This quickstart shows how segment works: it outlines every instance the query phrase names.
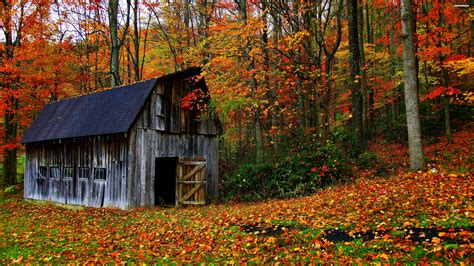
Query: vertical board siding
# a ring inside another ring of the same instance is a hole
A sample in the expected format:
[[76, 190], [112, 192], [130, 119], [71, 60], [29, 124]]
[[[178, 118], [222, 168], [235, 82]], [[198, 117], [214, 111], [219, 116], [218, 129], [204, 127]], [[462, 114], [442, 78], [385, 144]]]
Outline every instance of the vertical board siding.
[[216, 123], [210, 119], [200, 121], [196, 120], [190, 121], [190, 115], [183, 116], [184, 111], [180, 107], [180, 99], [191, 90], [189, 83], [183, 80], [174, 80], [172, 81], [158, 82], [155, 89], [135, 123], [130, 132], [130, 140], [129, 145], [130, 153], [128, 157], [130, 170], [128, 170], [131, 189], [131, 207], [148, 207], [155, 206], [155, 193], [154, 189], [155, 171], [155, 158], [160, 157], [182, 157], [189, 158], [202, 157], [206, 159], [206, 165], [205, 177], [207, 181], [206, 189], [208, 197], [216, 197], [218, 192], [218, 145]]
[[[122, 136], [95, 136], [71, 140], [34, 143], [27, 145], [27, 158], [25, 166], [25, 198], [41, 200], [47, 200], [60, 203], [99, 207], [118, 207], [123, 209], [127, 208], [128, 202], [124, 197], [126, 184], [123, 185], [128, 153], [128, 139]], [[95, 167], [106, 168], [106, 180], [94, 180], [94, 171]], [[57, 178], [50, 178], [50, 166], [60, 167], [61, 176]], [[64, 180], [64, 167], [73, 167], [73, 178]], [[90, 170], [87, 178], [79, 178], [79, 167], [86, 167]], [[38, 170], [41, 165], [47, 167], [47, 175], [43, 178], [38, 177]]]
[[[218, 188], [218, 141], [216, 136], [211, 136], [192, 134], [168, 134], [154, 130], [139, 128], [136, 131], [136, 138], [130, 140], [132, 145], [137, 149], [132, 149], [129, 157], [131, 170], [132, 190], [132, 207], [150, 207], [155, 205], [154, 198], [155, 158], [160, 157], [174, 157], [191, 158], [202, 157], [206, 159], [206, 170], [205, 175], [207, 182], [207, 195], [213, 197], [217, 196]], [[151, 145], [151, 143], [156, 143], [156, 145]]]
[[[84, 137], [64, 141], [60, 140], [26, 144], [25, 180], [24, 198], [97, 207], [118, 207], [124, 209], [139, 207], [155, 206], [155, 161], [156, 157], [204, 158], [206, 162], [205, 178], [208, 198], [217, 196], [218, 184], [218, 150], [217, 129], [215, 121], [211, 119], [197, 120], [193, 118], [190, 111], [185, 111], [180, 108], [180, 99], [193, 89], [189, 82], [182, 79], [159, 81], [131, 128], [126, 134]], [[106, 181], [94, 179], [94, 171], [96, 167], [105, 168], [107, 177]], [[49, 175], [51, 166], [61, 167], [61, 178], [51, 178]], [[72, 179], [63, 179], [64, 167], [74, 167]], [[47, 166], [47, 175], [43, 178], [38, 177], [38, 166]], [[79, 178], [80, 167], [87, 167], [88, 175], [84, 178]]]

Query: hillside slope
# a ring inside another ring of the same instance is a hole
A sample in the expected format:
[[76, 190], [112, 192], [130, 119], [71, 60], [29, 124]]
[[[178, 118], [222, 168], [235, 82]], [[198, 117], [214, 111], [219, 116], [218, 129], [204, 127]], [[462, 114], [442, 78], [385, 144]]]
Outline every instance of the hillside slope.
[[[18, 200], [6, 200], [0, 207], [0, 263], [53, 262], [226, 262], [233, 263], [254, 261], [263, 262], [362, 262], [370, 261], [391, 262], [474, 262], [472, 237], [473, 229], [473, 195], [474, 187], [472, 171], [472, 133], [465, 132], [456, 134], [455, 144], [446, 146], [443, 141], [426, 148], [431, 163], [425, 171], [416, 172], [400, 171], [389, 178], [378, 178], [369, 172], [364, 172], [350, 184], [343, 184], [328, 188], [308, 197], [283, 200], [277, 200], [248, 204], [237, 203], [213, 205], [199, 208], [164, 209], [122, 211], [113, 209], [70, 209], [47, 204], [34, 204]], [[394, 147], [377, 147], [389, 164], [389, 160], [403, 162], [404, 150]]]

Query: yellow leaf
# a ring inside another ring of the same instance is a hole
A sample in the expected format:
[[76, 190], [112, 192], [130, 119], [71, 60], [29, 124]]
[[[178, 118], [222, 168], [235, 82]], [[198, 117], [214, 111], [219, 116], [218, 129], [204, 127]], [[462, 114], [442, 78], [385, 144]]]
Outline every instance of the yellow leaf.
[[389, 258], [389, 256], [387, 254], [383, 253], [379, 255], [376, 257], [383, 258], [384, 260], [388, 260]]
[[18, 258], [13, 260], [12, 262], [15, 264], [20, 263], [22, 261], [23, 257], [24, 256], [22, 256], [18, 257]]

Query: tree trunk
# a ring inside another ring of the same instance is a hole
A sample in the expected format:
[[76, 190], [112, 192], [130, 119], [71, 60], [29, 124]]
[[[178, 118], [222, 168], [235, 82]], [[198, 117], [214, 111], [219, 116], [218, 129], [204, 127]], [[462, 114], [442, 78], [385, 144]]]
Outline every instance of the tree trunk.
[[450, 120], [449, 101], [449, 99], [445, 96], [444, 95], [442, 102], [443, 100], [443, 104], [445, 123], [445, 129], [448, 143], [450, 144], [453, 142], [452, 138]]
[[[395, 57], [396, 53], [395, 38], [395, 12], [396, 11], [392, 10], [390, 16], [390, 25], [391, 25], [389, 33], [390, 45], [389, 43], [390, 65], [390, 75], [393, 76], [396, 74]], [[391, 103], [390, 107], [391, 113], [391, 117], [389, 125], [392, 131], [396, 129], [397, 120], [396, 109], [396, 105], [398, 101], [398, 96], [396, 93], [393, 100]], [[395, 89], [398, 91], [398, 88]]]
[[[447, 95], [444, 95], [442, 101], [443, 108], [444, 112], [445, 126], [445, 131], [448, 142], [448, 143], [452, 143], [451, 128], [450, 123], [449, 104], [449, 100]], [[444, 66], [445, 55], [442, 54], [442, 52], [439, 52], [438, 59], [439, 59], [439, 63], [441, 70], [441, 85], [445, 87], [449, 86], [449, 75], [447, 70]], [[443, 26], [441, 25], [446, 22], [444, 17], [443, 10], [442, 8], [439, 12], [439, 26]], [[438, 37], [439, 41], [436, 46], [439, 47], [439, 48], [443, 46], [442, 42], [441, 33], [438, 33]], [[442, 4], [444, 4], [443, 1]]]
[[369, 4], [367, 0], [365, 7], [366, 9], [366, 19], [367, 37], [367, 42], [369, 43], [373, 43], [373, 32], [371, 28], [370, 18], [369, 13]]
[[236, 122], [237, 122], [237, 146], [236, 163], [239, 163], [243, 157], [243, 137], [242, 126], [243, 128], [242, 121], [242, 111], [240, 105], [237, 110]]
[[[212, 10], [214, 5], [215, 0], [211, 1], [205, 0], [201, 0], [199, 1], [198, 1], [200, 8], [199, 24], [198, 31], [199, 37], [201, 42], [205, 41], [204, 42], [204, 45], [202, 51], [202, 57], [201, 64], [205, 65], [206, 64], [208, 63], [209, 59], [209, 43], [205, 40], [208, 38], [209, 34], [209, 29], [210, 19], [211, 13], [210, 15], [208, 9]], [[246, 6], [246, 1], [242, 1], [244, 6], [245, 4]], [[246, 12], [245, 9], [243, 12], [247, 13]], [[246, 16], [245, 14], [245, 20], [246, 18], [247, 14]]]
[[140, 40], [138, 22], [139, 18], [138, 9], [139, 9], [138, 0], [134, 0], [134, 7], [133, 12], [134, 19], [133, 24], [134, 36], [133, 40], [134, 48], [134, 56], [130, 59], [132, 59], [134, 74], [134, 80], [137, 81], [141, 80], [140, 63]]
[[370, 125], [369, 116], [369, 109], [368, 96], [367, 83], [366, 64], [364, 44], [364, 34], [363, 29], [364, 27], [363, 4], [361, 0], [358, 0], [361, 2], [358, 9], [358, 18], [359, 40], [360, 63], [361, 73], [361, 89], [363, 101], [363, 117], [362, 121], [363, 121], [364, 141], [370, 139], [370, 132], [369, 123]]
[[[4, 185], [8, 186], [16, 184], [17, 172], [17, 146], [10, 148], [5, 148], [4, 152], [3, 169], [3, 173]], [[4, 127], [5, 129], [3, 143], [5, 145], [16, 145], [17, 131], [18, 126], [14, 120], [15, 116], [13, 112], [5, 112], [4, 119]], [[18, 100], [13, 97], [9, 97], [7, 103], [11, 108], [11, 110], [18, 110]]]
[[[255, 148], [256, 162], [261, 162], [263, 158], [263, 137], [260, 122], [260, 108], [258, 103], [253, 113], [254, 127]], [[245, 62], [250, 62], [248, 66], [248, 71], [252, 73], [255, 68], [255, 62], [253, 58], [251, 58], [249, 52], [250, 42], [247, 38], [246, 42], [247, 46], [243, 48], [244, 55], [245, 59]], [[239, 10], [240, 18], [243, 24], [246, 25], [248, 16], [246, 7], [247, 7], [247, 0], [243, 0], [239, 2]], [[251, 93], [250, 93], [253, 98], [258, 101], [257, 96], [257, 79], [253, 76], [250, 81]]]
[[349, 42], [350, 64], [350, 82], [352, 90], [351, 101], [352, 125], [352, 133], [355, 138], [355, 148], [360, 149], [364, 149], [365, 147], [362, 119], [363, 111], [363, 102], [360, 83], [361, 76], [360, 67], [360, 58], [359, 43], [358, 39], [359, 35], [358, 30], [358, 0], [348, 0], [348, 14]]
[[[277, 103], [277, 98], [276, 85], [274, 88], [270, 88], [272, 101], [271, 123], [272, 127], [279, 127], [278, 118], [279, 107]], [[279, 35], [281, 31], [279, 15], [277, 13], [272, 15], [274, 19], [273, 22], [274, 27], [273, 34], [273, 44], [275, 48], [278, 48], [279, 39]], [[272, 135], [274, 152], [275, 156], [279, 153], [281, 144], [281, 139], [275, 131]], [[272, 69], [275, 74], [278, 66], [273, 66]], [[267, 57], [268, 55], [268, 49], [267, 51]], [[268, 60], [269, 62], [269, 57]]]
[[[3, 79], [2, 83], [2, 87], [8, 88], [11, 92], [7, 94], [4, 100], [8, 108], [5, 108], [3, 125], [4, 127], [4, 135], [2, 143], [5, 147], [4, 151], [3, 166], [3, 185], [8, 186], [16, 184], [17, 172], [17, 155], [18, 149], [16, 145], [17, 141], [18, 125], [16, 120], [16, 116], [19, 106], [18, 100], [15, 92], [17, 88], [16, 86], [19, 82], [19, 78], [12, 79], [8, 77]], [[13, 39], [14, 28], [12, 24], [12, 6], [11, 1], [3, 1], [2, 5], [4, 10], [1, 11], [7, 16], [3, 18], [4, 48], [3, 53], [0, 53], [0, 61], [3, 65], [7, 61], [13, 61], [15, 54], [15, 49], [20, 45], [24, 8], [24, 4], [21, 4], [19, 22], [16, 31], [17, 35], [15, 39]]]
[[[369, 135], [371, 138], [371, 140], [376, 140], [377, 133], [376, 130], [375, 122], [374, 109], [374, 92], [373, 88], [370, 86], [367, 88], [368, 92], [368, 126]], [[365, 7], [366, 13], [366, 17], [367, 39], [367, 43], [372, 44], [373, 44], [373, 37], [372, 30], [370, 22], [369, 8], [369, 4], [367, 1]], [[369, 64], [368, 62], [367, 69], [371, 69], [370, 63]]]
[[[300, 118], [299, 128], [301, 137], [305, 137], [304, 130], [306, 126], [306, 114], [304, 98], [302, 84], [301, 80], [298, 74], [296, 76], [296, 93], [297, 101], [298, 115]], [[295, 34], [296, 33], [300, 32], [299, 19], [299, 5], [298, 1], [293, 2], [292, 21], [293, 24], [292, 29]], [[295, 65], [298, 70], [301, 63], [301, 52], [297, 49], [295, 52]]]
[[108, 12], [109, 18], [109, 23], [111, 43], [110, 66], [111, 81], [110, 86], [113, 87], [118, 86], [121, 84], [119, 72], [119, 51], [120, 49], [118, 41], [118, 20], [117, 16], [118, 10], [118, 0], [109, 0]]
[[119, 73], [120, 64], [119, 57], [120, 53], [120, 49], [123, 45], [128, 29], [130, 17], [130, 12], [131, 0], [127, 0], [127, 11], [126, 24], [124, 28], [123, 35], [119, 39], [118, 26], [118, 0], [109, 0], [108, 11], [109, 22], [109, 26], [111, 45], [110, 65], [111, 83], [111, 87], [113, 87], [121, 85], [120, 72]]
[[[268, 15], [267, 0], [261, 2], [261, 6], [263, 13], [261, 18], [264, 23], [264, 27], [262, 31], [262, 43], [261, 48], [263, 52], [263, 59], [264, 68], [270, 70], [271, 66], [270, 66], [269, 43], [268, 28], [267, 13]], [[272, 111], [270, 111], [270, 120], [271, 124], [270, 128], [277, 125], [276, 110], [277, 112], [277, 105], [274, 104], [276, 100], [276, 91], [272, 88], [269, 75], [270, 71], [265, 71], [264, 78], [264, 85], [266, 92], [266, 96], [268, 101], [273, 105], [265, 107]], [[271, 133], [273, 152], [275, 156], [278, 152], [278, 136], [273, 132]], [[275, 29], [274, 35], [274, 39], [277, 44], [278, 41], [278, 34]], [[275, 28], [277, 27], [275, 24]]]
[[414, 19], [411, 0], [402, 0], [401, 3], [402, 29], [403, 53], [404, 77], [404, 84], [407, 124], [408, 136], [409, 144], [410, 164], [411, 169], [417, 170], [423, 167], [423, 156], [421, 130], [420, 124], [418, 103], [417, 86], [417, 75], [415, 55], [414, 30], [413, 23]]

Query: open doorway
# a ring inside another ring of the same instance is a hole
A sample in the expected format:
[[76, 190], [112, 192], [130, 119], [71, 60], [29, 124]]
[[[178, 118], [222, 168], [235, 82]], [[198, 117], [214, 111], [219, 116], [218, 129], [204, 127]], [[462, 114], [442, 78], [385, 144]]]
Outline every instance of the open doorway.
[[162, 157], [156, 158], [155, 165], [155, 180], [154, 184], [155, 194], [155, 205], [175, 205], [176, 199], [176, 171], [177, 167], [178, 159], [177, 157]]

